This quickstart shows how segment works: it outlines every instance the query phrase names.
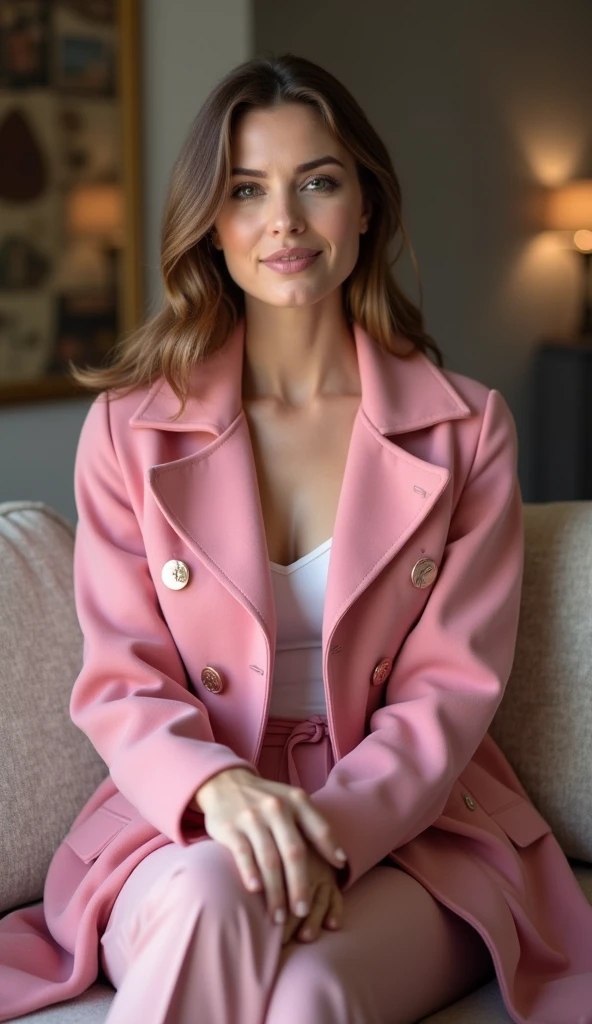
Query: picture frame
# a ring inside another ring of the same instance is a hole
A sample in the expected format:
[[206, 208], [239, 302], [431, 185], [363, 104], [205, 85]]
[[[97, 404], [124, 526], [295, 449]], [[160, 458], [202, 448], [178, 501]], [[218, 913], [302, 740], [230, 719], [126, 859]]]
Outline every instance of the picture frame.
[[3, 0], [0, 10], [0, 405], [89, 394], [68, 377], [68, 360], [83, 366], [100, 365], [121, 335], [131, 331], [141, 322], [143, 303], [141, 274], [140, 75], [140, 0]]

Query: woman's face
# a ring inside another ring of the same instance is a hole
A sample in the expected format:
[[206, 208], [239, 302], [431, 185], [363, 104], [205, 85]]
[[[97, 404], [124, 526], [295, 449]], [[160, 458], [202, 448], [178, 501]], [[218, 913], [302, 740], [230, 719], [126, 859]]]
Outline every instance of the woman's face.
[[[214, 223], [212, 234], [215, 245], [223, 251], [229, 273], [246, 295], [276, 306], [302, 306], [318, 302], [343, 283], [355, 266], [358, 257], [360, 233], [367, 229], [369, 212], [364, 201], [353, 158], [324, 125], [316, 112], [305, 104], [289, 103], [273, 109], [248, 111], [237, 124], [232, 141], [232, 180], [224, 205]], [[289, 247], [307, 248], [317, 255], [307, 260], [272, 265], [265, 262], [275, 251]], [[282, 272], [282, 268], [298, 268], [290, 272]]]

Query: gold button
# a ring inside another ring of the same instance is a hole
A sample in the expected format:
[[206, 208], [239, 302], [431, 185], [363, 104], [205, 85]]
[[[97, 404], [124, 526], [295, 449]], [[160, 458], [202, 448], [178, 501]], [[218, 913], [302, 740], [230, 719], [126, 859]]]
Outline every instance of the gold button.
[[371, 681], [373, 685], [381, 685], [386, 680], [390, 673], [392, 668], [392, 659], [386, 658], [378, 662], [373, 671]]
[[475, 802], [471, 796], [467, 793], [463, 794], [463, 798], [467, 807], [472, 811], [474, 811], [476, 806]]
[[188, 566], [182, 561], [173, 559], [166, 562], [162, 569], [161, 575], [163, 583], [170, 589], [175, 590], [179, 590], [185, 587], [189, 581], [190, 574]]
[[224, 683], [221, 675], [217, 670], [210, 666], [206, 666], [201, 673], [201, 680], [205, 688], [214, 693], [218, 693], [222, 691], [224, 687]]
[[438, 569], [434, 561], [428, 558], [422, 558], [416, 562], [411, 573], [411, 578], [414, 586], [421, 588], [425, 588], [433, 583], [438, 573]]

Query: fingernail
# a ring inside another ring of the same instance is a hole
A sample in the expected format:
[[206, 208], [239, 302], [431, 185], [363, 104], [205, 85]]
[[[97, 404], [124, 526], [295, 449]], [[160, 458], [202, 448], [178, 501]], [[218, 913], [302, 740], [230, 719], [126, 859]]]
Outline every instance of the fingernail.
[[279, 924], [283, 923], [286, 917], [284, 909], [279, 908], [275, 910], [274, 918], [275, 922]]
[[309, 907], [307, 902], [302, 900], [297, 903], [296, 908], [296, 912], [298, 916], [303, 916], [308, 913]]
[[338, 923], [336, 918], [332, 917], [330, 917], [327, 922], [329, 926], [333, 928], [337, 927]]
[[335, 851], [335, 856], [339, 859], [343, 861], [347, 860], [347, 856], [345, 852], [342, 848], [337, 848]]

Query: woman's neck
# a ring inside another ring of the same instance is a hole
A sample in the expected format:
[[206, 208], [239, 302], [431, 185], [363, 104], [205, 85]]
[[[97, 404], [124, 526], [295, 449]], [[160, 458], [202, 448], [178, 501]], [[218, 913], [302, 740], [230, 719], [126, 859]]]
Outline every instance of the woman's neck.
[[340, 302], [317, 303], [314, 307], [280, 308], [257, 302], [247, 302], [245, 321], [245, 347], [243, 369], [243, 398], [248, 401], [268, 400], [292, 407], [305, 407], [319, 397], [338, 394], [359, 394], [359, 375], [355, 341]]

